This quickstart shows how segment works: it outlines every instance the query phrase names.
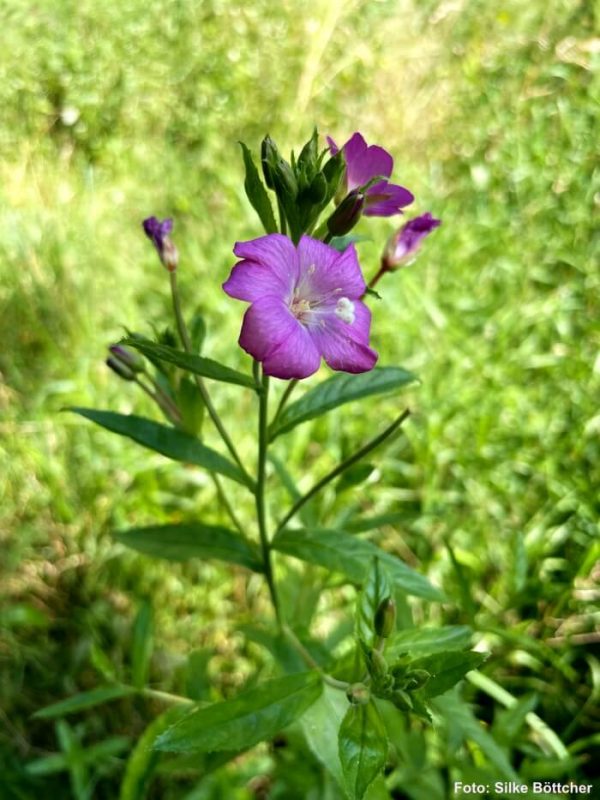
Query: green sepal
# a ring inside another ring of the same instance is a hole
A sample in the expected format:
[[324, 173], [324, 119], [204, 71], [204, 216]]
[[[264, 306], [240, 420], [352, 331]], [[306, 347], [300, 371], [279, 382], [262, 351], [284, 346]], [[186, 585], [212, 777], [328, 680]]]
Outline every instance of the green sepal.
[[243, 155], [245, 170], [245, 179], [244, 186], [246, 194], [251, 204], [259, 217], [264, 228], [267, 234], [275, 233], [277, 230], [277, 226], [268, 194], [261, 180], [249, 149], [243, 142], [240, 142]]

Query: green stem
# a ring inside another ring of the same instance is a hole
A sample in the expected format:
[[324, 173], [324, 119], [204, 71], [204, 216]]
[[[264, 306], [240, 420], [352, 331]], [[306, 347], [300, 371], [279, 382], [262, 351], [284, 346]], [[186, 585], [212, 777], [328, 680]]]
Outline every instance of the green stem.
[[[247, 473], [232, 441], [224, 427], [218, 414], [211, 400], [203, 380], [200, 376], [195, 375], [195, 380], [210, 417], [221, 436], [231, 455], [242, 471], [250, 484], [252, 483], [250, 477]], [[190, 339], [182, 312], [176, 276], [176, 271], [169, 272], [174, 313], [179, 334], [181, 340], [184, 348], [187, 353], [192, 353], [192, 347]]]
[[[256, 490], [255, 494], [258, 526], [265, 575], [278, 624], [281, 629], [282, 623], [281, 611], [272, 566], [271, 553], [268, 536], [265, 505], [266, 461], [268, 445], [268, 401], [269, 377], [263, 374], [259, 396], [258, 460]], [[255, 369], [259, 369], [256, 362]]]
[[288, 640], [302, 657], [308, 666], [320, 673], [325, 683], [335, 688], [346, 691], [352, 685], [347, 682], [336, 679], [323, 671], [321, 667], [315, 660], [289, 627], [283, 624], [282, 631]]
[[225, 492], [217, 474], [211, 472], [210, 474], [215, 486], [219, 498], [226, 512], [235, 526], [245, 538], [245, 531], [234, 510]]
[[137, 385], [157, 404], [167, 419], [178, 427], [181, 423], [181, 416], [179, 410], [169, 398], [162, 392], [155, 391], [137, 376], [133, 379]]
[[368, 288], [373, 290], [375, 286], [381, 278], [388, 270], [382, 262], [378, 271], [368, 283]]
[[381, 433], [368, 442], [351, 456], [342, 462], [322, 478], [306, 493], [297, 500], [278, 525], [276, 533], [280, 532], [294, 515], [316, 494], [329, 483], [381, 444], [390, 436], [395, 432], [410, 414], [410, 410], [406, 409], [393, 423]]
[[290, 380], [281, 398], [272, 421], [271, 423], [272, 425], [276, 422], [283, 410], [293, 391], [298, 383], [298, 379]]

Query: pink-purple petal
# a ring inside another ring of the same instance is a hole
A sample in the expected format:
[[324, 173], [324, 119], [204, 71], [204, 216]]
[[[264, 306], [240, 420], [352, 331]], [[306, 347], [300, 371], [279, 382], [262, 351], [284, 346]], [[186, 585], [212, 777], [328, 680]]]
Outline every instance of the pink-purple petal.
[[273, 351], [277, 349], [288, 337], [292, 336], [296, 328], [302, 327], [282, 299], [276, 295], [266, 295], [252, 304], [245, 313], [239, 340], [239, 344], [243, 349], [257, 360], [262, 361]]
[[317, 347], [328, 365], [334, 370], [352, 373], [359, 373], [371, 370], [377, 362], [378, 354], [364, 343], [365, 335], [363, 325], [353, 330], [356, 322], [349, 324], [339, 319], [332, 313], [321, 320], [323, 324], [310, 329], [310, 333]]
[[234, 247], [234, 254], [241, 259], [257, 262], [272, 270], [275, 275], [285, 275], [285, 279], [296, 280], [298, 275], [298, 259], [296, 250], [290, 239], [284, 235], [275, 233], [267, 235], [245, 242], [237, 242]]
[[274, 272], [270, 267], [254, 261], [244, 260], [234, 266], [229, 277], [222, 287], [227, 294], [234, 298], [250, 302], [254, 302], [267, 294], [275, 294], [284, 299], [288, 299], [292, 291], [294, 283], [290, 276], [283, 271], [279, 273]]
[[359, 298], [365, 293], [366, 285], [360, 268], [354, 244], [352, 244], [339, 254], [326, 270], [317, 268], [310, 279], [312, 289], [315, 295], [332, 301], [334, 305], [340, 297], [346, 297], [350, 299]]
[[401, 213], [401, 209], [410, 204], [414, 201], [414, 197], [411, 192], [404, 187], [397, 185], [381, 182], [371, 187], [368, 191], [366, 197], [366, 205], [363, 213], [367, 216], [390, 216]]
[[393, 160], [390, 154], [382, 148], [375, 145], [366, 148], [357, 160], [347, 159], [348, 186], [349, 190], [362, 186], [374, 178], [379, 176], [387, 178], [391, 175], [393, 168]]
[[281, 344], [277, 348], [270, 352], [263, 362], [263, 367], [265, 374], [282, 379], [303, 379], [315, 373], [320, 367], [321, 355], [309, 332], [305, 327], [298, 323]]

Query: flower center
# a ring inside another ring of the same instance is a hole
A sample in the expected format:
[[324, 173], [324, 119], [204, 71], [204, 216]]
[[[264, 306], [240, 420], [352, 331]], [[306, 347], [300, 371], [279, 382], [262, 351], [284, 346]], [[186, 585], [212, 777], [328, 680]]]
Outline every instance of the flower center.
[[290, 309], [293, 315], [301, 322], [306, 322], [312, 306], [310, 301], [295, 295], [292, 302]]

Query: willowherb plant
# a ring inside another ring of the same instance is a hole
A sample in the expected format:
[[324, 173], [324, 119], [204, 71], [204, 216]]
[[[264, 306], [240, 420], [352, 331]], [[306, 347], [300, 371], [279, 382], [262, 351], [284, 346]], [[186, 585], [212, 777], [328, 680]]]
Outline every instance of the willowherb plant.
[[[230, 297], [247, 303], [238, 344], [253, 358], [251, 372], [242, 373], [199, 354], [204, 325], [200, 317], [187, 324], [177, 284], [178, 252], [172, 238], [173, 220], [145, 219], [143, 226], [169, 276], [178, 341], [171, 335], [151, 339], [134, 333], [111, 347], [107, 364], [119, 377], [137, 384], [157, 405], [167, 422], [80, 407], [73, 410], [105, 428], [175, 460], [208, 470], [230, 528], [196, 521], [133, 529], [117, 534], [119, 541], [140, 552], [173, 559], [212, 558], [238, 565], [263, 576], [273, 608], [272, 635], [277, 673], [231, 700], [195, 707], [186, 699], [154, 691], [154, 695], [182, 705], [169, 711], [143, 746], [178, 753], [226, 752], [232, 757], [298, 723], [310, 749], [323, 761], [344, 797], [385, 796], [382, 774], [390, 757], [389, 709], [430, 722], [430, 705], [484, 660], [482, 655], [468, 650], [468, 629], [397, 629], [396, 601], [408, 594], [432, 602], [444, 600], [441, 591], [395, 556], [355, 532], [377, 528], [377, 520], [366, 519], [352, 532], [312, 524], [304, 506], [322, 490], [393, 438], [410, 413], [405, 408], [395, 420], [313, 483], [304, 494], [298, 493], [274, 523], [267, 514], [266, 491], [268, 448], [274, 440], [343, 404], [402, 389], [415, 377], [397, 366], [376, 366], [378, 355], [370, 346], [371, 312], [368, 303], [382, 277], [409, 262], [439, 221], [426, 212], [394, 232], [383, 249], [380, 267], [367, 286], [350, 233], [361, 217], [397, 215], [415, 199], [407, 189], [390, 182], [394, 160], [382, 147], [368, 145], [358, 132], [340, 149], [332, 140], [321, 150], [316, 130], [297, 156], [285, 160], [269, 136], [261, 144], [262, 179], [248, 148], [242, 144], [246, 194], [265, 228], [265, 235], [233, 246], [237, 261], [222, 288]], [[290, 625], [273, 560], [274, 553], [324, 567], [358, 588], [355, 619], [344, 652], [328, 652], [307, 633]], [[214, 383], [236, 384], [240, 391], [253, 391], [258, 402], [256, 471], [244, 463], [211, 397]], [[95, 697], [72, 698], [40, 712], [45, 717], [88, 706], [144, 687], [144, 669], [139, 669], [133, 688], [122, 684], [97, 690]], [[254, 528], [231, 500], [225, 480], [235, 482], [254, 497]], [[322, 360], [336, 373], [292, 400], [299, 382], [318, 371]], [[199, 430], [207, 414], [223, 442], [224, 453], [203, 444]], [[272, 378], [285, 381], [274, 412], [268, 407]], [[277, 223], [269, 191], [276, 200]]]

